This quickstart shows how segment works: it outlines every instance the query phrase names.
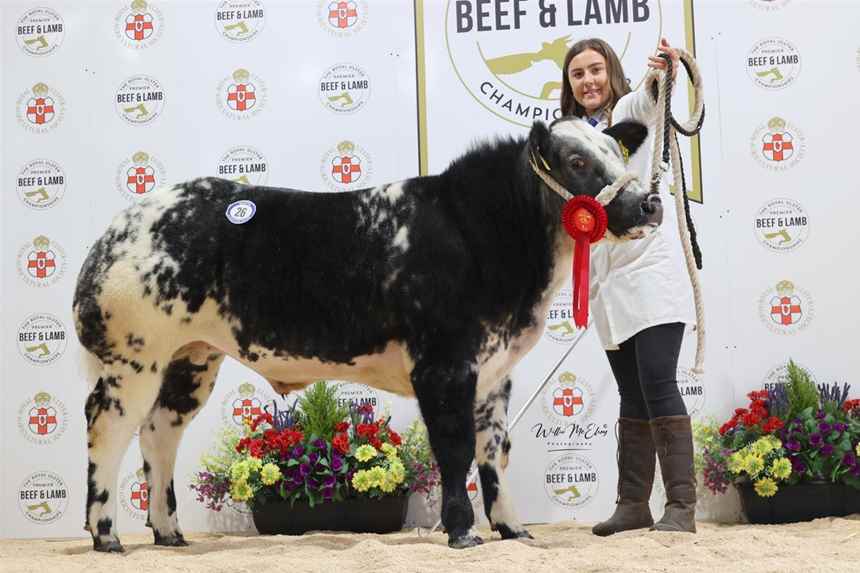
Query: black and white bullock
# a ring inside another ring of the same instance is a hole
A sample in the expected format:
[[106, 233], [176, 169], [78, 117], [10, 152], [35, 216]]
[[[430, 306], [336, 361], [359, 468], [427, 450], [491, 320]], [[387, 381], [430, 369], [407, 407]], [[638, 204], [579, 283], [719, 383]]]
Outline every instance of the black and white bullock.
[[[622, 123], [601, 134], [579, 119], [561, 119], [548, 126], [537, 122], [526, 137], [479, 144], [440, 173], [347, 193], [321, 193], [243, 185], [216, 178], [203, 178], [162, 190], [120, 213], [92, 247], [79, 275], [73, 305], [78, 337], [90, 358], [95, 385], [86, 402], [89, 459], [86, 523], [98, 551], [122, 551], [116, 526], [117, 469], [133, 434], [138, 428], [150, 498], [149, 517], [156, 545], [185, 545], [177, 517], [173, 475], [176, 453], [183, 431], [209, 398], [225, 354], [264, 376], [278, 393], [286, 393], [319, 379], [350, 380], [417, 399], [441, 470], [443, 493], [442, 520], [452, 547], [469, 547], [483, 542], [473, 531], [474, 516], [465, 488], [468, 467], [477, 460], [488, 519], [504, 539], [530, 536], [515, 515], [503, 473], [510, 446], [506, 431], [511, 369], [541, 337], [547, 306], [570, 275], [573, 243], [559, 222], [564, 200], [538, 178], [529, 157], [571, 193], [594, 195], [626, 173], [619, 142], [634, 152], [647, 133], [640, 124]], [[627, 185], [607, 207], [609, 230], [620, 240], [641, 237], [660, 223], [661, 208], [636, 181]], [[257, 213], [241, 225], [228, 220], [224, 210], [239, 199], [253, 202]]]

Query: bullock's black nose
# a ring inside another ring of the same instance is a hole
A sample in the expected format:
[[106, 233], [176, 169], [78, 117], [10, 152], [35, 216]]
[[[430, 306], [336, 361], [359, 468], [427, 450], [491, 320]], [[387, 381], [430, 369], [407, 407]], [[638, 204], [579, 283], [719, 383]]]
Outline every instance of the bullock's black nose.
[[643, 213], [647, 215], [653, 215], [662, 209], [662, 202], [660, 196], [657, 194], [651, 194], [646, 196], [641, 205]]

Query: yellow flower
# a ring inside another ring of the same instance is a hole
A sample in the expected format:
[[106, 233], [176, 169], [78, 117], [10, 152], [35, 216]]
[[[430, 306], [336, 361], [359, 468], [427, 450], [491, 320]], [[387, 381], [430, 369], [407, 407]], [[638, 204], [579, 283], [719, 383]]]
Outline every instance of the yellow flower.
[[268, 485], [272, 485], [278, 481], [282, 476], [281, 472], [278, 466], [272, 463], [267, 463], [262, 467], [261, 474], [261, 479], [263, 484]]
[[232, 499], [241, 502], [246, 501], [252, 497], [253, 492], [249, 484], [245, 481], [239, 481], [232, 485], [230, 493]]
[[774, 461], [771, 466], [770, 473], [775, 479], [784, 480], [790, 476], [792, 469], [790, 461], [787, 458], [783, 457]]
[[764, 461], [761, 456], [754, 454], [750, 454], [745, 457], [743, 469], [752, 477], [756, 477], [764, 468]]
[[247, 459], [248, 468], [251, 473], [256, 473], [260, 471], [263, 466], [262, 460], [249, 456]]
[[381, 447], [382, 453], [389, 459], [397, 458], [397, 448], [392, 445], [393, 444], [385, 443]]
[[776, 436], [772, 435], [769, 435], [764, 438], [770, 442], [772, 446], [772, 450], [778, 449], [782, 447], [782, 442]]
[[355, 473], [352, 479], [352, 484], [355, 489], [360, 492], [364, 492], [368, 490], [373, 485], [368, 470], [360, 470]]
[[372, 445], [366, 444], [361, 446], [356, 450], [355, 457], [359, 462], [365, 462], [370, 460], [374, 458], [377, 454], [377, 450]]
[[765, 438], [761, 438], [754, 442], [750, 448], [752, 453], [758, 456], [765, 456], [769, 453], [774, 449], [773, 443], [769, 439]]
[[384, 473], [384, 476], [379, 486], [382, 491], [386, 493], [390, 493], [394, 491], [397, 485], [397, 483], [392, 474], [393, 473], [389, 471]]
[[371, 485], [373, 486], [380, 487], [386, 475], [386, 471], [382, 467], [376, 466], [368, 470], [369, 479], [371, 480]]
[[390, 466], [389, 471], [396, 484], [399, 484], [403, 482], [405, 478], [405, 468], [400, 461], [393, 461]]
[[250, 470], [249, 465], [246, 460], [243, 460], [232, 463], [230, 470], [230, 474], [232, 482], [242, 482], [247, 480], [250, 476]]
[[755, 481], [754, 488], [757, 494], [762, 497], [770, 497], [774, 495], [778, 490], [776, 483], [773, 479], [769, 478], [765, 478]]
[[744, 468], [744, 455], [742, 451], [732, 453], [728, 460], [728, 467], [729, 471], [735, 474], [739, 474]]
[[856, 447], [855, 446], [855, 451], [858, 456], [860, 456], [860, 443], [859, 441]]

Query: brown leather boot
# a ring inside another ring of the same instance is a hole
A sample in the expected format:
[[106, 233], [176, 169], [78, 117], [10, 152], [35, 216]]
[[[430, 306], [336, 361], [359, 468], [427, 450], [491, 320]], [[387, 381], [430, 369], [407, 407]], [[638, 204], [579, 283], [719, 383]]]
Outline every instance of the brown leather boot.
[[618, 469], [618, 494], [615, 511], [609, 519], [595, 525], [591, 530], [595, 535], [604, 536], [627, 530], [649, 527], [653, 522], [648, 503], [652, 488], [655, 471], [655, 451], [649, 421], [629, 418], [619, 418], [618, 423], [619, 434], [617, 451]]
[[653, 438], [660, 461], [661, 473], [667, 497], [664, 516], [654, 525], [653, 529], [663, 531], [678, 531], [695, 533], [696, 483], [694, 466], [691, 421], [689, 416], [668, 416], [652, 419], [651, 424]]

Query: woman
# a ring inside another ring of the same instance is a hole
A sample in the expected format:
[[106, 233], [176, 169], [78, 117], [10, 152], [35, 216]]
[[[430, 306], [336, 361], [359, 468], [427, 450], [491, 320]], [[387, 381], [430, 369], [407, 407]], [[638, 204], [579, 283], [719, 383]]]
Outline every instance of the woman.
[[[595, 325], [618, 386], [621, 401], [618, 428], [618, 494], [616, 510], [609, 519], [594, 526], [593, 533], [603, 536], [626, 530], [652, 526], [658, 530], [695, 532], [695, 493], [691, 424], [675, 378], [685, 324], [695, 324], [690, 287], [678, 259], [666, 240], [671, 232], [663, 226], [644, 239], [616, 244], [599, 243], [592, 249], [590, 302]], [[563, 114], [581, 117], [600, 131], [625, 119], [636, 120], [649, 127], [649, 136], [627, 165], [644, 183], [650, 182], [656, 100], [646, 85], [631, 91], [618, 58], [610, 46], [600, 39], [587, 39], [572, 45], [565, 58], [561, 105]], [[659, 456], [667, 500], [663, 518], [654, 524], [648, 504], [655, 472], [655, 455]], [[657, 52], [669, 55], [676, 71], [679, 57], [666, 40], [662, 38]], [[661, 58], [650, 55], [648, 66], [663, 70], [667, 63]], [[672, 221], [671, 202], [664, 200], [665, 220]]]

